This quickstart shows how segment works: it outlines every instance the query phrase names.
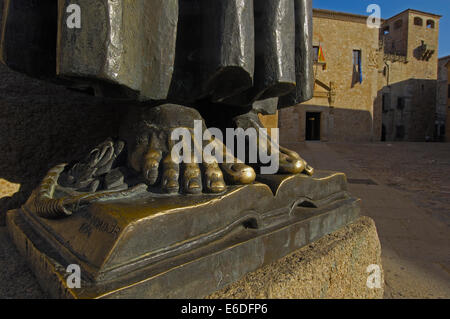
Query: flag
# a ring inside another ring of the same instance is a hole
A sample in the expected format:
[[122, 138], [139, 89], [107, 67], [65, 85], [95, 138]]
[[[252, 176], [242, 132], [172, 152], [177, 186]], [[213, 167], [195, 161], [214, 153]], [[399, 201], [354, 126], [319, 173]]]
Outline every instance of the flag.
[[320, 63], [324, 63], [325, 64], [326, 62], [322, 46], [319, 46], [318, 58], [318, 62]]
[[359, 81], [362, 85], [363, 80], [362, 65], [362, 58], [363, 57], [359, 56], [358, 66], [359, 70]]

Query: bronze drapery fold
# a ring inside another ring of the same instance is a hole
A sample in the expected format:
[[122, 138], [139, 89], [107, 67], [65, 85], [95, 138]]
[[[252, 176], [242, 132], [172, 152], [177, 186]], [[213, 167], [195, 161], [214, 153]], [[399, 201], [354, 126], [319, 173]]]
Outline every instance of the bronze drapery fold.
[[0, 61], [15, 71], [21, 72], [33, 77], [44, 79], [54, 79], [56, 70], [56, 34], [57, 4], [56, 0], [42, 0], [38, 1], [20, 0], [2, 0], [0, 3], [0, 12], [2, 16], [0, 19]]
[[[259, 100], [270, 100], [271, 107], [264, 113], [274, 113], [275, 98], [279, 97], [278, 108], [297, 104], [312, 98], [314, 85], [312, 46], [312, 0], [222, 0], [218, 1], [202, 0], [42, 0], [37, 2], [24, 0], [3, 0], [4, 8], [1, 20], [1, 39], [0, 46], [2, 62], [14, 69], [32, 76], [46, 79], [77, 87], [94, 88], [97, 93], [112, 98], [126, 98], [143, 101], [170, 101], [193, 106], [200, 101], [225, 105], [248, 106]], [[66, 11], [68, 4], [78, 4], [81, 9], [82, 28], [73, 30], [67, 27], [66, 22], [71, 13]]]
[[314, 72], [313, 43], [313, 13], [312, 0], [294, 0], [295, 4], [295, 21], [296, 33], [295, 55], [296, 81], [297, 85], [294, 91], [280, 99], [279, 107], [283, 107], [295, 105], [309, 100], [313, 97], [314, 89]]
[[[129, 97], [133, 97], [132, 92], [136, 92], [136, 96], [141, 100], [162, 100], [167, 98], [174, 67], [176, 36], [178, 20], [178, 0], [137, 0], [131, 1], [119, 0], [115, 1], [105, 0], [85, 1], [59, 0], [58, 47], [58, 76], [78, 80], [115, 84], [127, 89]], [[80, 5], [82, 16], [82, 27], [78, 29], [70, 29], [65, 26], [69, 13], [65, 9], [68, 5], [74, 3]], [[107, 86], [101, 85], [100, 88], [104, 90]]]

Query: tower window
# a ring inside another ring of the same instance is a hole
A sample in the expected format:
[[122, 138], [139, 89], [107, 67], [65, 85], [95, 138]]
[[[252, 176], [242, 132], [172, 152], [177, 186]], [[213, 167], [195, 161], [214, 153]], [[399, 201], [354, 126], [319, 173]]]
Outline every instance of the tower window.
[[397, 20], [394, 25], [394, 29], [396, 30], [401, 28], [403, 25], [403, 20]]
[[435, 22], [432, 20], [427, 20], [427, 28], [432, 29], [436, 28], [435, 27]]
[[382, 33], [383, 31], [383, 35], [387, 35], [390, 34], [390, 27], [388, 26], [384, 28], [383, 27]]
[[423, 26], [423, 22], [422, 18], [418, 17], [415, 17], [414, 20], [414, 25], [419, 26]]

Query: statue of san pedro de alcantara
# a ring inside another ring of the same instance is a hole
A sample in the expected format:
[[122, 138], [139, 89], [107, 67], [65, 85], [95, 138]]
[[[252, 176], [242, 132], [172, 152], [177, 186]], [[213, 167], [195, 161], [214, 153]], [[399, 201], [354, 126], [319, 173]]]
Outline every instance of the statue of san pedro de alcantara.
[[[1, 58], [3, 63], [15, 70], [37, 77], [80, 89], [89, 89], [102, 96], [130, 100], [129, 116], [123, 123], [120, 140], [110, 140], [99, 146], [84, 160], [71, 167], [61, 166], [52, 170], [38, 190], [36, 208], [42, 216], [55, 217], [72, 211], [71, 205], [79, 200], [76, 195], [88, 193], [100, 195], [103, 190], [109, 197], [116, 190], [121, 197], [132, 189], [123, 180], [123, 172], [114, 171], [125, 153], [127, 167], [149, 186], [154, 186], [163, 192], [195, 194], [201, 192], [222, 193], [226, 188], [226, 184], [248, 184], [254, 182], [256, 174], [253, 168], [243, 163], [207, 163], [177, 164], [171, 157], [170, 131], [178, 127], [193, 128], [194, 120], [202, 120], [205, 126], [223, 129], [230, 127], [257, 128], [262, 126], [257, 114], [275, 114], [278, 108], [294, 105], [310, 99], [313, 93], [312, 26], [312, 0], [80, 0], [76, 1], [62, 0], [4, 0], [1, 40]], [[294, 152], [281, 147], [279, 173], [312, 175], [313, 169]], [[54, 184], [59, 184], [68, 196], [58, 203], [51, 200]], [[205, 145], [195, 145], [201, 149]]]
[[[109, 139], [94, 149], [83, 160], [53, 167], [22, 208], [7, 213], [7, 225], [15, 243], [40, 281], [41, 285], [52, 297], [73, 298], [202, 298], [241, 279], [244, 275], [287, 255], [354, 221], [359, 215], [359, 200], [348, 194], [345, 174], [313, 170], [297, 153], [279, 146], [277, 137], [259, 134], [245, 141], [247, 149], [241, 154], [218, 137], [218, 132], [231, 128], [249, 131], [263, 128], [258, 114], [275, 114], [278, 109], [311, 99], [313, 94], [312, 0], [1, 0], [2, 4], [0, 58], [3, 63], [19, 72], [112, 99], [122, 99], [129, 108], [121, 124], [120, 136]], [[252, 150], [265, 148], [267, 154], [275, 154], [279, 165], [271, 174], [258, 174], [266, 163], [260, 154], [250, 161]], [[79, 265], [83, 281], [82, 290], [68, 285], [64, 279], [69, 265]], [[180, 130], [189, 133], [178, 143], [172, 139], [173, 133]], [[211, 154], [209, 158], [186, 160], [186, 154]], [[200, 127], [200, 132], [211, 132], [198, 140], [195, 135]], [[178, 153], [173, 151], [179, 144], [189, 146]], [[213, 144], [214, 155], [205, 151]]]

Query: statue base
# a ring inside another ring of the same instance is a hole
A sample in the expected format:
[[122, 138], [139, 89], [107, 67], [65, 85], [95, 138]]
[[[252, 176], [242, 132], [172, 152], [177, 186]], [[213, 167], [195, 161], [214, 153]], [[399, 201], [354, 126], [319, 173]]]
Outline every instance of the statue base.
[[[319, 171], [312, 178], [302, 175], [260, 176], [257, 183], [251, 185], [230, 187], [226, 193], [218, 195], [185, 196], [181, 195], [142, 194], [132, 199], [101, 202], [97, 202], [82, 208], [74, 215], [66, 219], [54, 220], [43, 219], [27, 211], [26, 207], [8, 213], [7, 218], [8, 229], [18, 249], [26, 258], [44, 290], [53, 298], [202, 298], [212, 294], [243, 278], [247, 274], [273, 262], [353, 222], [360, 216], [360, 201], [348, 194], [345, 174]], [[81, 288], [70, 288], [66, 279], [71, 273], [66, 272], [67, 267], [73, 263], [81, 267]]]

